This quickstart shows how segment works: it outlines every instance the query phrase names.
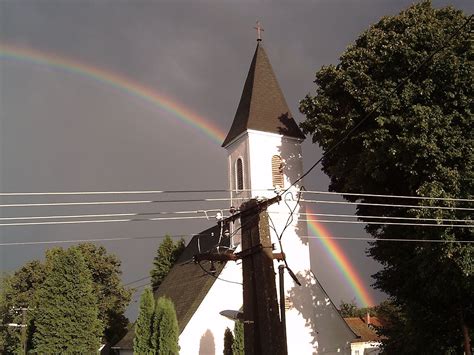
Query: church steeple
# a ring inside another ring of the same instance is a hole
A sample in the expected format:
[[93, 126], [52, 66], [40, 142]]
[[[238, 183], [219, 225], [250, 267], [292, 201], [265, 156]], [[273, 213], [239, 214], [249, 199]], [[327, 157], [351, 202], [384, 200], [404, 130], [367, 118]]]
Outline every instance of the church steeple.
[[237, 137], [248, 129], [274, 133], [290, 137], [303, 139], [305, 138], [292, 116], [284, 97], [265, 51], [260, 40], [259, 40], [254, 54], [236, 113], [230, 130], [222, 145], [224, 148], [228, 145]]

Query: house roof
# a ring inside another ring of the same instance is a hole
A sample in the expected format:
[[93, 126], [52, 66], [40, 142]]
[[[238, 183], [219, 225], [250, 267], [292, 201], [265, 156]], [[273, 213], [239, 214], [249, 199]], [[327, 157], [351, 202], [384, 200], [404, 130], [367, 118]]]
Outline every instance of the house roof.
[[381, 324], [377, 317], [371, 317], [370, 325], [366, 323], [363, 318], [359, 317], [349, 317], [344, 319], [353, 332], [359, 337], [352, 342], [359, 342], [380, 341], [381, 339], [380, 337], [371, 326], [372, 325]]
[[228, 145], [237, 137], [248, 129], [252, 129], [262, 131], [303, 139], [305, 138], [292, 116], [265, 51], [260, 41], [259, 41], [256, 48], [245, 83], [239, 104], [231, 127], [222, 145], [224, 148]]
[[[194, 255], [212, 250], [217, 243], [220, 233], [220, 226], [216, 226], [206, 230], [193, 237], [177, 261], [163, 281], [154, 295], [155, 299], [164, 296], [170, 298], [174, 304], [181, 333], [203, 300], [214, 283], [216, 278], [207, 273], [197, 264], [193, 260]], [[113, 348], [126, 349], [133, 349], [134, 326], [129, 331]], [[215, 276], [218, 276], [224, 267], [226, 263], [215, 263], [216, 271]], [[219, 245], [227, 247], [230, 245], [229, 238], [224, 237]], [[201, 262], [201, 265], [207, 270], [209, 270], [209, 262]]]

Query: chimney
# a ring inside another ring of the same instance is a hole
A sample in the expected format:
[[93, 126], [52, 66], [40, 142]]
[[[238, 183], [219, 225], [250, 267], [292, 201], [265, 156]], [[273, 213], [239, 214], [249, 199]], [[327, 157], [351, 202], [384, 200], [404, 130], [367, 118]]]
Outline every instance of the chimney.
[[367, 310], [366, 317], [366, 323], [368, 327], [370, 324], [371, 319], [370, 318], [370, 312], [371, 311]]

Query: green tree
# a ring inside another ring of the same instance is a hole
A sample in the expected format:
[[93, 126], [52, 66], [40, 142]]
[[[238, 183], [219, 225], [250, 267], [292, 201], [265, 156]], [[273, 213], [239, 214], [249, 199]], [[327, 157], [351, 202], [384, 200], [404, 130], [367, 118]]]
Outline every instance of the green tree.
[[152, 342], [155, 354], [164, 355], [179, 355], [179, 347], [178, 343], [179, 337], [179, 330], [177, 318], [173, 302], [169, 298], [161, 297], [156, 300], [153, 325]]
[[151, 277], [152, 287], [153, 291], [157, 290], [163, 280], [169, 272], [172, 267], [181, 254], [185, 247], [185, 243], [183, 239], [175, 243], [170, 236], [167, 235], [158, 247], [156, 255], [153, 262], [153, 268], [150, 273]]
[[139, 314], [135, 326], [135, 333], [133, 349], [135, 354], [154, 354], [152, 343], [153, 325], [155, 308], [155, 304], [152, 289], [147, 287], [144, 291], [140, 298]]
[[[324, 150], [328, 150], [374, 109], [373, 114], [345, 140], [325, 156], [322, 162], [323, 170], [331, 179], [329, 190], [350, 193], [378, 194], [457, 198], [472, 198], [474, 189], [474, 132], [472, 111], [474, 94], [472, 24], [463, 13], [452, 8], [433, 9], [429, 1], [423, 1], [392, 17], [385, 17], [365, 31], [343, 54], [338, 65], [324, 66], [316, 75], [317, 92], [314, 97], [308, 95], [300, 103], [300, 109], [307, 117], [302, 127]], [[474, 290], [474, 245], [456, 242], [473, 239], [473, 228], [430, 228], [389, 225], [370, 225], [365, 229], [376, 238], [368, 253], [383, 265], [383, 269], [374, 275], [377, 287], [391, 296], [404, 324], [412, 330], [403, 336], [406, 347], [398, 353], [428, 353], [461, 352], [461, 345], [469, 343], [469, 334], [474, 324], [473, 294]], [[468, 211], [443, 209], [404, 209], [359, 204], [356, 212], [361, 216], [371, 216], [468, 219]], [[346, 200], [370, 203], [398, 203], [417, 204], [414, 200], [359, 197], [345, 195]], [[384, 239], [395, 238], [446, 240], [450, 243], [384, 243]], [[419, 204], [447, 207], [463, 207], [458, 202], [423, 200]], [[445, 47], [431, 58], [393, 93], [402, 80], [441, 46]], [[390, 352], [390, 338], [385, 344], [385, 351]]]
[[[36, 260], [27, 263], [21, 267], [11, 275], [4, 275], [1, 282], [0, 310], [1, 314], [0, 324], [16, 323], [18, 324], [22, 323], [22, 317], [21, 312], [13, 310], [20, 308], [28, 308], [31, 304], [35, 292], [39, 285], [44, 281], [45, 275], [45, 266]], [[21, 332], [18, 328], [6, 327], [2, 327], [0, 330], [5, 353], [21, 353], [22, 349]], [[30, 312], [28, 312], [28, 324], [31, 321]], [[31, 330], [31, 324], [29, 324], [29, 330]]]
[[341, 316], [345, 318], [348, 317], [366, 317], [368, 312], [371, 316], [376, 316], [377, 314], [377, 306], [371, 307], [365, 307], [359, 308], [354, 298], [351, 302], [347, 302], [341, 301], [340, 305], [339, 306], [339, 312]]
[[102, 246], [98, 246], [91, 243], [82, 243], [71, 248], [79, 250], [84, 257], [87, 267], [91, 270], [94, 286], [94, 291], [98, 298], [99, 312], [99, 317], [105, 325], [104, 336], [107, 341], [113, 344], [124, 336], [127, 331], [128, 319], [123, 315], [131, 299], [132, 291], [124, 287], [121, 281], [121, 262], [115, 255], [107, 253], [107, 250]]
[[[108, 253], [104, 247], [88, 243], [82, 243], [69, 249], [77, 249], [84, 257], [87, 267], [92, 273], [94, 292], [98, 299], [99, 317], [105, 326], [104, 339], [112, 343], [121, 338], [127, 331], [128, 320], [124, 315], [125, 310], [129, 303], [131, 296], [131, 290], [125, 288], [120, 279], [121, 273], [120, 262], [116, 256]], [[14, 307], [29, 307], [37, 290], [44, 280], [46, 275], [45, 264], [36, 259], [22, 266], [10, 276], [6, 275], [3, 277], [2, 296], [2, 301], [0, 308], [5, 308], [8, 312], [1, 312], [2, 324], [21, 322], [21, 314], [9, 311]], [[18, 330], [0, 327], [0, 337], [7, 345], [7, 349], [11, 352], [15, 349], [20, 349], [21, 345]], [[31, 336], [34, 331], [32, 322], [29, 328], [29, 342], [31, 342]], [[31, 315], [29, 311], [28, 315], [31, 322]]]
[[234, 327], [234, 341], [232, 347], [232, 351], [234, 355], [244, 355], [244, 326], [242, 322], [238, 321], [236, 321]]
[[234, 337], [231, 330], [227, 327], [225, 330], [224, 337], [224, 347], [223, 354], [226, 355], [233, 355], [233, 353], [232, 349], [234, 341]]
[[33, 335], [33, 344], [35, 353], [95, 353], [99, 349], [101, 337], [103, 333], [103, 326], [98, 317], [97, 297], [94, 293], [91, 273], [87, 267], [82, 254], [76, 249], [65, 250], [58, 248], [47, 251], [45, 266], [46, 270], [46, 277], [35, 294], [34, 315], [34, 321], [35, 331]]

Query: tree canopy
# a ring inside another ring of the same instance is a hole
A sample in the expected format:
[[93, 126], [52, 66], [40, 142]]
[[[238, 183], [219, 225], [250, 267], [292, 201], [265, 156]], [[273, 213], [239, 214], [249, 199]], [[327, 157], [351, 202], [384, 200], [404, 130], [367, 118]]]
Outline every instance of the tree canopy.
[[[474, 123], [472, 110], [474, 94], [474, 54], [472, 40], [472, 19], [452, 7], [434, 9], [429, 1], [423, 1], [394, 16], [384, 18], [364, 32], [341, 56], [339, 64], [325, 66], [316, 73], [317, 90], [315, 96], [307, 95], [300, 103], [300, 110], [307, 118], [302, 124], [303, 131], [311, 136], [326, 152], [338, 142], [338, 146], [322, 159], [322, 169], [330, 178], [330, 191], [353, 193], [419, 196], [437, 198], [472, 199], [474, 188]], [[439, 352], [460, 351], [460, 346], [468, 340], [474, 324], [473, 244], [458, 242], [473, 239], [473, 228], [420, 227], [381, 224], [365, 227], [375, 238], [368, 253], [382, 264], [382, 270], [375, 274], [375, 286], [390, 295], [400, 313], [399, 324], [407, 329], [402, 345], [391, 343], [398, 333], [386, 334], [385, 350], [394, 352]], [[345, 196], [347, 200], [365, 203], [382, 203], [419, 205], [432, 208], [398, 208], [358, 204], [357, 213], [361, 216], [382, 216], [400, 218], [427, 218], [440, 223], [443, 219], [466, 220], [470, 216], [468, 211], [456, 209], [471, 206], [462, 202], [450, 200], [414, 200]], [[387, 243], [382, 240], [395, 238], [449, 241], [445, 243], [411, 242]], [[346, 140], [339, 142], [343, 136], [362, 120], [362, 124]], [[360, 216], [363, 221], [375, 221]]]
[[156, 256], [154, 258], [153, 264], [153, 268], [150, 272], [153, 292], [157, 290], [163, 280], [169, 272], [172, 267], [181, 254], [185, 247], [184, 239], [180, 239], [179, 241], [175, 243], [170, 236], [167, 235], [158, 247]]
[[103, 332], [103, 325], [98, 317], [99, 313], [97, 299], [93, 289], [92, 276], [81, 253], [76, 249], [63, 250], [58, 248], [48, 251], [45, 264], [46, 270], [46, 277], [35, 294], [35, 299], [33, 312], [34, 318], [33, 351], [37, 353], [95, 353], [99, 349], [101, 337]]
[[135, 354], [149, 354], [153, 353], [152, 337], [153, 331], [153, 324], [155, 307], [155, 303], [153, 295], [151, 288], [147, 287], [144, 291], [140, 298], [139, 313], [135, 326], [135, 333], [133, 349]]
[[178, 343], [179, 337], [179, 328], [175, 308], [173, 302], [169, 299], [165, 297], [161, 297], [157, 299], [155, 306], [155, 310], [153, 324], [153, 329], [152, 342], [156, 354], [161, 355], [179, 355], [179, 347]]
[[[124, 315], [125, 310], [129, 303], [131, 296], [131, 290], [125, 288], [120, 280], [121, 272], [119, 259], [115, 255], [107, 253], [104, 247], [88, 243], [84, 243], [67, 249], [79, 251], [92, 277], [94, 295], [96, 296], [100, 319], [105, 327], [103, 335], [105, 340], [113, 343], [125, 334], [128, 320]], [[12, 308], [31, 307], [37, 292], [48, 274], [47, 264], [34, 259], [22, 266], [11, 275], [5, 275], [2, 280], [0, 307], [2, 324], [13, 323], [21, 323], [21, 313], [10, 312]], [[20, 338], [20, 333], [17, 329], [3, 328], [0, 332], [0, 344], [4, 343], [5, 351], [14, 352], [21, 347]], [[30, 323], [29, 340], [30, 344], [34, 332], [33, 323], [33, 315], [28, 311], [28, 318]]]

